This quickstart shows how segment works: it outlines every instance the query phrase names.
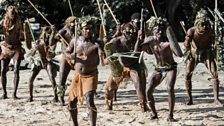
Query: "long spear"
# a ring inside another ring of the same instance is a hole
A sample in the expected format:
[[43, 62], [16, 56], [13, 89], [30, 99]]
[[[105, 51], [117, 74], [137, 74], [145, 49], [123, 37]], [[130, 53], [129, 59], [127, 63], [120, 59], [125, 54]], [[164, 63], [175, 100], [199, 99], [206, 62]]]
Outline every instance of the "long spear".
[[73, 10], [72, 9], [70, 0], [68, 0], [69, 7], [71, 12], [72, 16], [74, 16]]
[[[30, 0], [27, 0], [31, 5], [38, 13], [39, 14], [40, 14], [45, 21], [46, 21], [51, 27], [52, 25], [47, 19], [35, 6]], [[66, 41], [62, 35], [58, 34], [61, 38], [64, 43], [68, 46], [69, 46], [68, 42]]]
[[[77, 27], [78, 29], [77, 24], [78, 26], [77, 22], [77, 18], [76, 17], [75, 23], [75, 27], [74, 40], [74, 47], [73, 52], [76, 53], [77, 39], [77, 33], [78, 35], [77, 31]], [[71, 15], [74, 16], [74, 15], [71, 4], [70, 0], [68, 0], [69, 7], [71, 12]]]
[[158, 17], [156, 12], [155, 9], [154, 5], [152, 0], [150, 0], [151, 6], [153, 10], [154, 14], [156, 18]]
[[104, 35], [106, 35], [106, 29], [104, 23], [104, 21], [101, 8], [99, 2], [99, 0], [97, 0], [97, 2], [100, 14], [101, 20], [101, 24], [103, 28]]
[[[27, 17], [27, 21], [28, 25], [32, 38], [34, 42], [36, 42], [33, 32], [32, 28], [31, 27], [29, 19]], [[40, 59], [42, 67], [44, 67], [44, 64], [39, 51], [38, 49], [37, 52], [40, 57]]]
[[104, 2], [111, 14], [113, 18], [117, 25], [119, 24], [119, 23], [115, 17], [115, 15], [113, 13], [106, 0], [104, 0]]

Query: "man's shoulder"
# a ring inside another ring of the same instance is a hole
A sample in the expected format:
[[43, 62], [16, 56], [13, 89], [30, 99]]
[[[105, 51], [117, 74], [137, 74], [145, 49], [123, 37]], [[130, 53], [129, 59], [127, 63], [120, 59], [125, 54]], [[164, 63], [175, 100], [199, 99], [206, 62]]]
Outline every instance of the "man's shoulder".
[[121, 41], [122, 40], [122, 36], [117, 36], [119, 37], [112, 38], [110, 41], [110, 43], [116, 43]]
[[190, 28], [189, 28], [187, 32], [188, 35], [193, 35], [195, 33], [196, 27], [195, 26]]

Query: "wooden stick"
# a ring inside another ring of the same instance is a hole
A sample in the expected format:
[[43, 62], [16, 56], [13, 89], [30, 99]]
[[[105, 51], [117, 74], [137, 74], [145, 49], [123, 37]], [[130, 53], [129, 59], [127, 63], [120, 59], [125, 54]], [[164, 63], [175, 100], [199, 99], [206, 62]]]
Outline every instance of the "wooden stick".
[[77, 24], [78, 26], [77, 21], [75, 21], [75, 32], [74, 39], [75, 39], [74, 43], [74, 47], [73, 52], [76, 53], [77, 40], [77, 36], [78, 38], [77, 33], [78, 35], [77, 30]]
[[101, 23], [103, 26], [104, 35], [106, 35], [106, 31], [104, 23], [104, 18], [103, 20], [102, 12], [99, 2], [99, 0], [97, 0], [97, 2], [100, 14], [101, 20], [102, 20]]
[[33, 41], [36, 42], [33, 32], [32, 28], [31, 27], [29, 19], [28, 18], [26, 19], [29, 27], [29, 31], [30, 30]]
[[74, 16], [74, 14], [72, 9], [70, 0], [68, 0], [69, 7], [71, 12], [71, 15]]
[[[52, 25], [46, 18], [35, 6], [30, 0], [27, 0], [31, 5], [42, 17], [51, 27]], [[68, 46], [70, 45], [68, 43], [61, 34], [57, 34], [61, 37], [62, 41], [63, 42]]]
[[105, 5], [106, 5], [110, 12], [117, 25], [119, 24], [119, 23], [115, 17], [115, 15], [113, 13], [106, 0], [104, 0]]
[[152, 0], [150, 0], [151, 5], [155, 16], [157, 18], [158, 17], [156, 12], [155, 9], [154, 5]]
[[[27, 17], [27, 22], [29, 27], [29, 31], [30, 30], [33, 41], [37, 44], [34, 36], [33, 31], [30, 24], [29, 19]], [[42, 67], [44, 67], [44, 63], [41, 57], [39, 50], [37, 48], [37, 52], [40, 58], [41, 63]]]
[[186, 30], [184, 26], [183, 22], [180, 22], [182, 28], [185, 34], [186, 34]]

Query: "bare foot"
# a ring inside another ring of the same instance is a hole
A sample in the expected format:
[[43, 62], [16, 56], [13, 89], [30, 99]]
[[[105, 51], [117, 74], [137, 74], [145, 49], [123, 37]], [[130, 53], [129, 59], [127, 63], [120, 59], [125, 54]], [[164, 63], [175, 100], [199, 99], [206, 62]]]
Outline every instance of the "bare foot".
[[65, 104], [64, 97], [60, 97], [60, 104], [61, 106], [65, 106]]
[[7, 94], [3, 94], [1, 98], [2, 99], [8, 99]]
[[172, 122], [177, 122], [177, 120], [172, 117], [168, 117], [167, 120], [167, 121]]
[[151, 115], [150, 119], [153, 120], [158, 119], [158, 116], [156, 115]]
[[58, 97], [54, 97], [52, 101], [55, 102], [53, 103], [59, 102]]
[[142, 112], [146, 112], [150, 110], [149, 109], [147, 105], [143, 103], [142, 105], [140, 102], [140, 105]]
[[16, 100], [20, 99], [15, 95], [14, 95], [11, 97], [15, 100]]
[[193, 102], [194, 101], [190, 100], [185, 104], [188, 105], [193, 105]]
[[31, 97], [27, 99], [27, 102], [33, 102], [33, 98]]
[[214, 102], [213, 103], [217, 105], [223, 105], [223, 103], [219, 100], [214, 100]]
[[107, 105], [106, 110], [112, 110], [112, 105]]

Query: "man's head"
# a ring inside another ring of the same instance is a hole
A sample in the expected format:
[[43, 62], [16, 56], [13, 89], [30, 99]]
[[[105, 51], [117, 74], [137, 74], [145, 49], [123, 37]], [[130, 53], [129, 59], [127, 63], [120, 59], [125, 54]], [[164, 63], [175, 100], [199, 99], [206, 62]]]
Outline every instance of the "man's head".
[[166, 19], [165, 18], [157, 17], [159, 18], [152, 16], [146, 23], [146, 29], [147, 27], [146, 31], [148, 35], [162, 36], [166, 35], [166, 29], [168, 25], [168, 23]]
[[15, 6], [9, 5], [11, 6], [8, 6], [7, 10], [7, 14], [10, 19], [12, 19], [16, 18], [17, 14], [17, 10]]
[[202, 9], [199, 11], [198, 11], [196, 16], [194, 25], [196, 26], [199, 32], [203, 33], [204, 32], [211, 27], [210, 20], [209, 19], [208, 12], [206, 10]]
[[65, 25], [71, 28], [74, 27], [76, 21], [76, 17], [75, 16], [71, 16], [67, 18], [65, 22]]
[[81, 33], [84, 38], [89, 39], [90, 38], [92, 34], [92, 30], [93, 26], [92, 22], [87, 20], [88, 21], [83, 21], [81, 24], [80, 29], [81, 27]]
[[133, 13], [131, 17], [131, 21], [132, 23], [135, 27], [140, 28], [140, 20], [141, 16], [140, 13], [135, 12], [137, 13]]
[[200, 18], [196, 20], [195, 23], [196, 26], [199, 32], [202, 33], [209, 29], [210, 29], [211, 25], [209, 21], [210, 20], [208, 20], [205, 18]]
[[123, 23], [121, 30], [122, 30], [122, 34], [128, 39], [129, 39], [133, 38], [135, 34], [134, 33], [134, 26], [130, 23], [125, 23], [124, 25]]

